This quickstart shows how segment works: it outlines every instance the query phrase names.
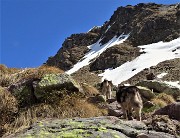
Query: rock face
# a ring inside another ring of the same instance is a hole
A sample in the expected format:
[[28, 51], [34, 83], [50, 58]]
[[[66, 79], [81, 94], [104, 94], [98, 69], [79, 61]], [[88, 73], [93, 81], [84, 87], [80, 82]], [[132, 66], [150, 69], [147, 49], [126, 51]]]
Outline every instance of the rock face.
[[135, 138], [138, 136], [142, 135], [142, 134], [147, 136], [148, 137], [169, 138], [174, 138], [174, 136], [163, 132], [158, 132], [147, 130], [147, 126], [142, 122], [136, 121], [124, 121], [119, 119], [115, 117], [105, 117], [85, 118], [65, 119], [64, 120], [54, 119], [47, 119], [36, 123], [29, 128], [21, 132], [14, 135], [8, 136], [6, 137], [15, 137], [13, 138], [20, 137], [50, 137], [74, 137], [87, 138], [85, 137], [92, 138], [96, 137], [103, 138], [131, 138]]
[[86, 33], [74, 34], [67, 38], [62, 45], [62, 47], [55, 56], [51, 57], [47, 60], [46, 64], [52, 66], [56, 66], [64, 70], [69, 70], [75, 64], [89, 51], [88, 46], [96, 42], [101, 38], [101, 44], [105, 44], [109, 41], [116, 35], [118, 36], [123, 33], [126, 34], [130, 34], [129, 38], [125, 42], [119, 46], [109, 48], [106, 52], [99, 56], [94, 63], [92, 63], [91, 71], [102, 70], [111, 67], [116, 67], [131, 59], [135, 57], [139, 54], [136, 46], [148, 44], [157, 42], [162, 41], [169, 41], [176, 38], [180, 37], [180, 7], [178, 4], [174, 5], [164, 5], [152, 3], [145, 4], [141, 3], [135, 6], [129, 5], [125, 7], [119, 7], [114, 13], [111, 17], [109, 21], [105, 22], [101, 27], [95, 27]]
[[109, 48], [104, 52], [93, 62], [92, 63], [90, 66], [90, 71], [103, 70], [109, 68], [115, 68], [125, 63], [125, 62], [133, 60], [135, 58], [140, 55], [139, 48], [135, 47], [132, 47], [131, 45], [124, 43], [126, 44], [122, 44], [114, 46], [111, 48]]
[[155, 115], [168, 115], [170, 118], [175, 119], [180, 121], [180, 102], [176, 102], [178, 103], [174, 103], [166, 106], [158, 110], [153, 114]]
[[57, 53], [54, 57], [50, 57], [47, 62], [47, 65], [54, 66], [61, 68], [64, 70], [68, 70], [69, 69], [83, 57], [89, 50], [87, 46], [91, 44], [96, 40], [99, 35], [98, 33], [90, 32], [88, 33], [74, 34], [67, 38], [62, 45], [62, 47]]

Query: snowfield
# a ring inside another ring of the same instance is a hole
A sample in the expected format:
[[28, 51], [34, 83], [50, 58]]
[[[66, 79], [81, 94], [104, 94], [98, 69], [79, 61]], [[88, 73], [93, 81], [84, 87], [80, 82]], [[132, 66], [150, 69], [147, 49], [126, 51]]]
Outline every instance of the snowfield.
[[113, 84], [116, 85], [120, 84], [122, 82], [127, 80], [144, 69], [149, 67], [154, 66], [163, 61], [178, 58], [180, 58], [180, 38], [167, 42], [160, 42], [147, 45], [139, 46], [141, 48], [141, 52], [145, 52], [145, 53], [140, 55], [140, 56], [133, 60], [129, 62], [127, 62], [120, 66], [114, 69], [108, 69], [103, 73], [98, 75], [104, 77], [101, 79], [105, 79], [112, 80]]
[[92, 60], [96, 58], [108, 48], [118, 44], [122, 43], [127, 39], [129, 35], [122, 35], [124, 34], [120, 35], [119, 37], [115, 36], [108, 42], [106, 44], [102, 45], [101, 42], [102, 39], [99, 39], [96, 43], [89, 46], [87, 47], [90, 49], [91, 49], [78, 63], [74, 65], [74, 67], [66, 72], [67, 74], [71, 74], [78, 70], [84, 66], [88, 65], [90, 64]]
[[[176, 39], [169, 42], [162, 42], [154, 43], [146, 45], [138, 46], [141, 50], [139, 51], [144, 53], [140, 55], [140, 56], [131, 61], [129, 61], [116, 68], [112, 69], [110, 68], [105, 70], [104, 73], [98, 75], [102, 76], [102, 80], [107, 79], [112, 81], [114, 85], [117, 85], [124, 81], [125, 81], [132, 77], [141, 71], [146, 68], [150, 68], [151, 66], [155, 66], [159, 63], [164, 61], [173, 59], [178, 58], [180, 58], [180, 37]], [[75, 64], [73, 68], [66, 72], [66, 73], [71, 74], [78, 70], [84, 66], [88, 65], [92, 60], [96, 58], [108, 48], [113, 46], [117, 44], [123, 43], [129, 36], [130, 35], [122, 35], [118, 37], [115, 36], [107, 43], [103, 45], [100, 44], [101, 39], [94, 44], [89, 46], [88, 46], [91, 50], [82, 58], [83, 59], [76, 64]], [[177, 82], [173, 83], [174, 82], [165, 82], [170, 84], [172, 84], [178, 87], [179, 87]], [[158, 76], [160, 78], [167, 74], [160, 74], [162, 75]]]

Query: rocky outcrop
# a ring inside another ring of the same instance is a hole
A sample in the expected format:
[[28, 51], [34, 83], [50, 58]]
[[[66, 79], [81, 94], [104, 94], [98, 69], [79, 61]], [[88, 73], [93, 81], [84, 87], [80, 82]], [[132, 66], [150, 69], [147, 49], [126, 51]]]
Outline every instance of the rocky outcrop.
[[158, 75], [162, 73], [167, 73], [166, 75], [161, 78], [158, 78], [156, 77], [156, 79], [164, 81], [173, 81], [171, 82], [179, 81], [180, 83], [180, 75], [179, 71], [180, 67], [180, 58], [178, 58], [174, 59], [168, 60], [161, 62], [155, 66], [149, 67], [151, 68], [146, 68], [129, 79], [121, 83], [127, 84], [126, 83], [133, 85], [136, 85], [137, 83], [142, 81], [147, 80], [146, 75], [150, 73], [151, 72], [153, 72], [155, 76], [159, 76]]
[[95, 61], [90, 64], [90, 71], [104, 70], [108, 68], [115, 68], [125, 63], [125, 62], [133, 60], [135, 58], [140, 55], [139, 48], [135, 47], [133, 47], [130, 45], [125, 43], [123, 44], [118, 45], [111, 47], [113, 48], [109, 48], [98, 57]]
[[89, 50], [87, 46], [95, 42], [95, 41], [99, 35], [98, 33], [89, 32], [89, 33], [74, 34], [67, 38], [64, 42], [61, 49], [60, 49], [54, 57], [49, 57], [48, 62], [47, 60], [47, 65], [54, 66], [58, 67], [64, 70], [68, 70], [69, 69], [83, 57]]
[[153, 115], [152, 118], [149, 119], [150, 122], [148, 124], [146, 121], [146, 125], [150, 128], [148, 129], [152, 129], [159, 132], [163, 132], [161, 131], [174, 135], [175, 138], [177, 137], [178, 138], [180, 135], [180, 126], [179, 121], [170, 119], [167, 115]]
[[132, 47], [136, 47], [140, 45], [155, 43], [161, 41], [169, 41], [178, 38], [180, 35], [180, 7], [178, 4], [170, 5], [166, 5], [151, 3], [145, 4], [141, 3], [135, 6], [129, 5], [125, 7], [119, 7], [114, 13], [111, 17], [109, 21], [105, 22], [101, 27], [93, 27], [90, 31], [86, 33], [74, 34], [67, 38], [62, 45], [62, 47], [55, 56], [51, 57], [47, 60], [46, 64], [52, 66], [56, 66], [64, 70], [68, 70], [82, 58], [82, 57], [90, 50], [86, 47], [96, 42], [101, 38], [101, 44], [104, 44], [111, 40], [115, 35], [119, 36], [121, 34], [130, 34], [129, 38], [120, 46], [107, 49], [108, 51], [99, 56], [99, 57], [92, 65], [91, 70], [103, 70], [110, 67], [116, 67], [120, 65], [129, 60], [130, 60], [138, 55], [138, 49]]
[[110, 117], [105, 117], [85, 118], [63, 119], [64, 120], [54, 119], [47, 119], [36, 123], [29, 128], [25, 130], [14, 135], [8, 136], [6, 137], [15, 137], [13, 138], [20, 137], [50, 137], [80, 137], [87, 138], [85, 137], [92, 138], [96, 137], [103, 138], [111, 137], [114, 138], [134, 138], [138, 137], [143, 134], [147, 136], [148, 137], [169, 138], [174, 138], [174, 136], [170, 134], [162, 132], [157, 132], [153, 130], [148, 130], [148, 128], [143, 122], [137, 121], [124, 121], [119, 119], [115, 117], [109, 116]]
[[[179, 37], [180, 32], [179, 25], [177, 21], [179, 18], [179, 14], [180, 7], [177, 5], [163, 5], [152, 3], [145, 4], [141, 3], [135, 6], [131, 6], [129, 5], [125, 7], [119, 7], [114, 13], [109, 22], [113, 21], [117, 21], [113, 24], [112, 28], [114, 29], [108, 30], [110, 31], [106, 33], [112, 34], [113, 30], [114, 31], [121, 33], [123, 32], [127, 34], [127, 33], [131, 32], [129, 40], [133, 45], [141, 45], [153, 43], [164, 40], [167, 41], [174, 39], [178, 37]], [[104, 40], [108, 40], [108, 37], [114, 37], [111, 35], [106, 35], [104, 39]]]
[[136, 84], [137, 86], [141, 86], [149, 88], [149, 89], [154, 91], [155, 92], [161, 93], [163, 92], [170, 95], [174, 95], [172, 96], [176, 99], [179, 95], [180, 97], [180, 89], [166, 84], [162, 82], [157, 81], [153, 80], [155, 81], [142, 81]]
[[162, 108], [156, 111], [155, 111], [154, 115], [168, 115], [170, 118], [175, 119], [180, 121], [180, 114], [179, 116], [180, 110], [180, 102], [176, 102], [178, 103], [173, 103]]
[[33, 84], [35, 96], [39, 99], [50, 97], [56, 95], [62, 96], [61, 90], [65, 89], [66, 90], [73, 92], [83, 92], [82, 88], [81, 87], [72, 77], [65, 73], [61, 73], [63, 74], [49, 74], [45, 75], [40, 81], [33, 82], [35, 83]]
[[8, 89], [16, 98], [17, 99], [20, 106], [23, 107], [27, 106], [31, 106], [36, 103], [42, 100], [45, 101], [51, 101], [60, 100], [58, 99], [64, 95], [62, 94], [67, 94], [67, 91], [72, 92], [81, 92], [82, 94], [83, 90], [82, 87], [70, 76], [69, 75], [64, 73], [59, 73], [61, 74], [47, 74], [43, 77], [40, 79], [25, 79], [18, 82], [10, 86]]

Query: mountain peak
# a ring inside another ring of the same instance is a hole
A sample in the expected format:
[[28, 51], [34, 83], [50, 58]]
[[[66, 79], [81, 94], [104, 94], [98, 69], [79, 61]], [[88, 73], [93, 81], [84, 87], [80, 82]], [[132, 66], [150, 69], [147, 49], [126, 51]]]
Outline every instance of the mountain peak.
[[[139, 56], [144, 53], [139, 46], [144, 45], [155, 44], [161, 41], [166, 42], [170, 42], [180, 37], [180, 4], [167, 5], [151, 3], [141, 3], [134, 6], [128, 5], [124, 7], [119, 7], [113, 14], [109, 20], [105, 22], [102, 26], [96, 26], [91, 29], [87, 32], [78, 34], [73, 34], [65, 40], [60, 49], [55, 56], [48, 59], [46, 63], [47, 65], [54, 66], [58, 67], [70, 73], [77, 71], [83, 66], [88, 65], [91, 71], [97, 71], [95, 72], [103, 71], [109, 68], [113, 69], [118, 67], [129, 61], [133, 60]], [[98, 53], [97, 50], [93, 51], [93, 46], [100, 48]], [[77, 67], [77, 64], [85, 64], [80, 66], [74, 70], [75, 67]], [[90, 53], [92, 57], [87, 57]], [[123, 43], [115, 43], [121, 41]], [[122, 38], [123, 34], [125, 36]], [[84, 61], [88, 59], [88, 61]], [[101, 49], [106, 48], [103, 50]]]

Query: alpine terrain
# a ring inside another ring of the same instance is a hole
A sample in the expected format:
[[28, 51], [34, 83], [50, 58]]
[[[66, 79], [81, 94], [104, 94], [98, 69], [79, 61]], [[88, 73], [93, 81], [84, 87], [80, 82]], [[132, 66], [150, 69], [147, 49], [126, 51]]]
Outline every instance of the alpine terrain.
[[[118, 7], [108, 21], [105, 21], [102, 26], [94, 26], [89, 31], [77, 34], [73, 34], [66, 39], [56, 54], [48, 59], [43, 65], [37, 68], [27, 68], [23, 69], [9, 68], [4, 65], [0, 65], [0, 136], [9, 138], [14, 137], [42, 137], [79, 138], [92, 138], [96, 137], [101, 138], [180, 138], [180, 40], [180, 4], [167, 5], [151, 3], [140, 3], [134, 6], [128, 5], [124, 7]], [[128, 115], [128, 119], [124, 119], [124, 108], [118, 102], [120, 101], [126, 102], [133, 92], [126, 91], [124, 88], [130, 86], [137, 90], [140, 101], [135, 97], [127, 106], [138, 103], [141, 105], [139, 114], [141, 118], [139, 122], [135, 114], [135, 107], [131, 114], [132, 106], [126, 111]], [[108, 90], [112, 92], [109, 99], [104, 92], [104, 86], [102, 82], [108, 82]], [[117, 100], [117, 96], [121, 97], [119, 101]], [[120, 87], [125, 90], [120, 91]], [[118, 90], [120, 95], [116, 95]], [[121, 92], [125, 92], [123, 96]]]

